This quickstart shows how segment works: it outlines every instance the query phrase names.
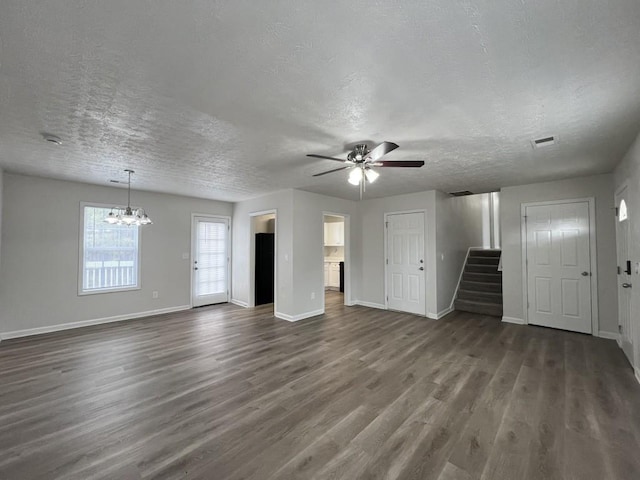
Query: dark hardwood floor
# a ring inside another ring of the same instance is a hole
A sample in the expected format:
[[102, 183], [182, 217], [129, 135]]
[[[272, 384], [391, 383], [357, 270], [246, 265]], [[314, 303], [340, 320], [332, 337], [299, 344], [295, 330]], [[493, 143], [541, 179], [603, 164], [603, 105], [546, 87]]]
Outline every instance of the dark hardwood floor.
[[503, 324], [496, 318], [456, 312], [439, 321], [361, 307], [343, 307], [339, 294], [329, 294], [326, 315], [291, 324], [271, 317], [271, 306], [251, 310], [226, 305], [0, 343], [0, 479], [9, 479], [295, 479], [533, 479], [640, 479], [640, 388], [615, 342], [567, 332]]

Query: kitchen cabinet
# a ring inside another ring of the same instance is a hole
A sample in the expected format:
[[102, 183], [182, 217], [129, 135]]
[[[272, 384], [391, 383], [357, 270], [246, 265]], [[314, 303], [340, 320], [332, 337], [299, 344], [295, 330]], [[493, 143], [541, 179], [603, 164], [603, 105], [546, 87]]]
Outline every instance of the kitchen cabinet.
[[338, 289], [340, 285], [340, 262], [324, 262], [324, 283], [325, 287]]
[[330, 274], [329, 276], [330, 267], [330, 263], [326, 262], [324, 264], [324, 285], [325, 287], [329, 286]]
[[324, 246], [344, 246], [344, 222], [337, 223], [324, 223]]
[[331, 262], [329, 269], [329, 286], [339, 288], [340, 284], [340, 267], [339, 263]]

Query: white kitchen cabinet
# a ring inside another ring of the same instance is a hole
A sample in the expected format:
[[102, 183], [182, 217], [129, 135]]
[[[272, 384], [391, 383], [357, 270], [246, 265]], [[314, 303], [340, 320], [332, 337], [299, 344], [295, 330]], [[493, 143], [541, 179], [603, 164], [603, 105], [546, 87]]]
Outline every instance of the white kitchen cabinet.
[[331, 262], [329, 269], [329, 286], [339, 288], [340, 284], [340, 267], [339, 263]]
[[324, 264], [324, 286], [327, 287], [331, 285], [329, 283], [330, 279], [330, 263], [326, 262]]
[[339, 223], [324, 223], [324, 246], [344, 246], [344, 222]]

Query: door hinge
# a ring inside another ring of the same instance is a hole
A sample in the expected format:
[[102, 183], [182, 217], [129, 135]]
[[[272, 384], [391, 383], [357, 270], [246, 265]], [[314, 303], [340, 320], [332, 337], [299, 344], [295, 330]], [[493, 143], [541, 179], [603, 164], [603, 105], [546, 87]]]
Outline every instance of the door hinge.
[[385, 228], [388, 228], [388, 222], [389, 221], [385, 222]]
[[388, 266], [388, 259], [386, 259], [386, 263]]
[[619, 208], [617, 207], [615, 207], [615, 216], [618, 217], [619, 213]]
[[623, 327], [622, 325], [618, 325], [619, 334], [620, 333], [624, 332], [623, 331]]
[[620, 275], [621, 273], [621, 267], [619, 266], [617, 266], [617, 274]]

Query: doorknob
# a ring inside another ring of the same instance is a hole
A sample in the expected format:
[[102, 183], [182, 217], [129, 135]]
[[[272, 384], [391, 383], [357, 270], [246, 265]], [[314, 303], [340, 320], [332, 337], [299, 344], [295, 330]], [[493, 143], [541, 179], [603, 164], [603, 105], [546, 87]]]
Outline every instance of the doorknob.
[[424, 267], [420, 266], [422, 267], [419, 267], [420, 272], [421, 271], [424, 271]]
[[194, 270], [198, 270], [198, 267], [194, 267]]
[[589, 276], [590, 274], [589, 272], [585, 271], [580, 274], [583, 276]]
[[631, 288], [632, 286], [632, 284], [628, 283], [622, 283], [622, 287], [625, 288]]

